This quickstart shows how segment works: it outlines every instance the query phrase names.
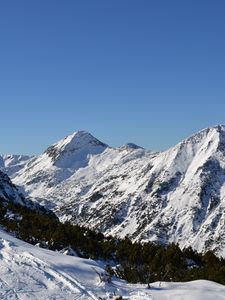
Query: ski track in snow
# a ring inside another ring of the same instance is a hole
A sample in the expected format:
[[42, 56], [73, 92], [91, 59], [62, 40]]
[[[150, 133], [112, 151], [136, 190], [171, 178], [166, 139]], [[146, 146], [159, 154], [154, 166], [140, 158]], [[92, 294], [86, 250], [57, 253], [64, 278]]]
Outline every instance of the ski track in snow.
[[0, 299], [7, 300], [100, 300], [100, 298], [104, 300], [115, 299], [114, 294], [123, 296], [123, 300], [211, 300], [215, 298], [217, 300], [225, 300], [225, 287], [221, 285], [208, 281], [201, 280], [185, 283], [163, 283], [159, 289], [159, 283], [151, 284], [152, 289], [146, 289], [146, 285], [135, 284], [129, 284], [122, 280], [116, 279], [110, 284], [100, 282], [95, 270], [99, 272], [104, 272], [101, 261], [98, 263], [90, 259], [84, 259], [76, 257], [67, 256], [60, 253], [36, 247], [19, 240], [0, 230]]
[[[1, 286], [0, 299], [40, 299], [40, 295], [42, 299], [66, 299], [70, 298], [75, 300], [82, 299], [88, 299], [99, 300], [92, 292], [85, 289], [85, 287], [76, 280], [63, 272], [61, 272], [51, 269], [51, 266], [39, 259], [35, 257], [29, 252], [22, 252], [22, 254], [15, 253], [11, 247], [11, 243], [2, 239], [0, 240], [1, 246], [1, 259], [4, 263], [0, 268], [6, 268], [7, 272], [12, 274], [16, 281], [16, 277], [20, 278], [19, 274], [22, 269], [31, 268], [36, 271], [36, 273], [42, 276], [45, 280], [42, 282], [35, 281], [44, 289], [53, 289], [53, 284], [55, 289], [59, 288], [65, 294], [71, 294], [68, 298], [64, 295], [57, 296], [57, 293], [53, 294], [52, 297], [43, 298], [40, 290], [34, 291], [35, 290], [29, 291], [21, 291], [14, 288], [15, 281], [13, 280], [9, 283], [1, 278], [0, 280]], [[32, 297], [27, 296], [28, 293], [32, 293]], [[37, 296], [33, 295], [37, 292]], [[2, 290], [5, 290], [3, 295]]]
[[46, 274], [53, 277], [61, 282], [63, 282], [69, 289], [75, 293], [80, 292], [81, 292], [85, 295], [90, 297], [95, 300], [99, 300], [98, 299], [92, 292], [85, 289], [85, 287], [74, 278], [65, 273], [61, 271], [60, 272], [58, 271], [52, 270], [49, 265], [39, 259], [35, 258], [32, 254], [28, 253], [25, 253], [26, 258], [31, 262], [35, 263], [38, 266], [34, 268], [38, 269], [44, 268]]

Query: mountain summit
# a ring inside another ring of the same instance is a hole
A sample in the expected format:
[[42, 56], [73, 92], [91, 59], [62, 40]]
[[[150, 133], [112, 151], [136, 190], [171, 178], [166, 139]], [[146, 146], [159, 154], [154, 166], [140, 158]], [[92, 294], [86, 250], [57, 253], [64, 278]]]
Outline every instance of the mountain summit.
[[85, 131], [78, 131], [61, 140], [48, 148], [45, 152], [52, 160], [53, 164], [58, 167], [69, 168], [76, 168], [83, 167], [87, 163], [88, 155], [98, 154], [104, 151], [108, 146], [100, 141], [94, 137], [89, 133]]
[[121, 237], [128, 235], [131, 239], [141, 241], [153, 241], [167, 244], [171, 242], [179, 243], [181, 247], [191, 246], [199, 251], [214, 250], [219, 254], [225, 256], [225, 125], [220, 125], [202, 130], [164, 152], [151, 152], [136, 146], [128, 146], [116, 148], [108, 147], [88, 133], [80, 131], [69, 136], [48, 148], [42, 155], [32, 158], [18, 171], [12, 174], [13, 182], [23, 187], [29, 197], [51, 209], [63, 220], [68, 220], [103, 232]]

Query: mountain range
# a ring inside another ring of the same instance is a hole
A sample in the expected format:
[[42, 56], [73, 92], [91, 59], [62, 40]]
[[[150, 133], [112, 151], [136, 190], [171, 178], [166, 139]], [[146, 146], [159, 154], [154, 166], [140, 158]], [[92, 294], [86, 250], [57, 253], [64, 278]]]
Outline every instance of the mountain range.
[[[131, 143], [115, 148], [111, 147], [95, 138], [90, 133], [83, 131], [78, 131], [49, 147], [40, 156], [8, 155], [1, 155], [0, 160], [1, 171], [7, 174], [11, 179], [20, 197], [29, 199], [55, 212], [60, 219], [101, 231], [107, 235], [112, 235], [123, 238], [127, 236], [136, 241], [153, 241], [165, 244], [173, 242], [179, 244], [182, 248], [191, 246], [198, 251], [212, 250], [225, 257], [225, 125], [221, 125], [205, 129], [184, 140], [168, 150], [161, 152], [150, 151]], [[2, 180], [7, 176], [0, 172]]]

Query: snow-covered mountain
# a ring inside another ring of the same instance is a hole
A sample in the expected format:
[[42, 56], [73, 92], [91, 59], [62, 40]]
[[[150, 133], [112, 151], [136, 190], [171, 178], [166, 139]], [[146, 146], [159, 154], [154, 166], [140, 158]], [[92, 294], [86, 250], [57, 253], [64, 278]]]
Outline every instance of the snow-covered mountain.
[[[11, 210], [13, 206], [25, 206], [27, 209], [32, 210], [36, 212], [48, 215], [52, 217], [56, 217], [53, 212], [40, 205], [37, 201], [35, 202], [28, 199], [24, 196], [24, 191], [20, 188], [12, 183], [12, 182], [8, 175], [1, 171], [0, 172], [0, 202], [1, 218], [12, 219], [15, 217]], [[6, 209], [7, 209], [7, 211], [5, 215], [3, 217], [2, 212]]]
[[122, 280], [113, 278], [112, 283], [101, 282], [97, 273], [105, 273], [103, 267], [103, 263], [77, 257], [64, 255], [60, 253], [40, 248], [21, 241], [0, 230], [0, 299], [9, 300], [15, 300], [40, 299], [47, 300], [52, 299], [69, 300], [96, 300], [101, 299], [105, 300], [110, 299], [115, 300], [122, 296], [124, 300], [163, 300], [167, 299], [180, 300], [204, 300], [218, 299], [225, 300], [225, 286], [210, 281], [202, 280], [184, 283], [161, 283], [160, 288], [158, 282], [151, 284], [152, 289], [146, 289], [146, 285], [134, 284], [129, 284]]
[[46, 156], [50, 159], [49, 165], [55, 166], [62, 169], [69, 168], [74, 170], [74, 171], [80, 168], [83, 168], [87, 166], [91, 155], [95, 155], [103, 152], [107, 146], [107, 145], [101, 142], [95, 138], [90, 134], [84, 131], [78, 131], [55, 144], [51, 146], [45, 151], [44, 156], [44, 160]]
[[178, 243], [183, 247], [191, 246], [200, 251], [211, 249], [224, 256], [225, 254], [225, 126], [217, 126], [203, 130], [164, 152], [151, 152], [130, 143], [118, 148], [109, 147], [86, 132], [76, 132], [48, 148], [42, 155], [28, 159], [22, 168], [10, 173], [14, 183], [23, 187], [27, 195], [34, 200], [54, 210], [59, 217], [64, 220], [68, 219], [75, 223], [99, 230], [107, 234], [111, 234], [123, 237], [127, 235], [134, 240], [150, 241], [158, 241], [163, 243], [174, 242]]
[[4, 156], [0, 156], [0, 170], [4, 170], [8, 175], [9, 176], [11, 176], [17, 172], [24, 167], [24, 166], [31, 157], [26, 155], [2, 155]]

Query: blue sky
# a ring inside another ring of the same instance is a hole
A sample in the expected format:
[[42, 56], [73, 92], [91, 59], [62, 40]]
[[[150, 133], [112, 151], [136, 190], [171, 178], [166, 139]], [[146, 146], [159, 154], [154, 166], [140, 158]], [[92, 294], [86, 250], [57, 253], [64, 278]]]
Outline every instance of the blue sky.
[[37, 1], [23, 0], [8, 0], [0, 2], [0, 116], [1, 120], [0, 141], [0, 153], [17, 153], [32, 154], [41, 153], [48, 145], [77, 130], [87, 130], [101, 140], [113, 146], [117, 146], [130, 141], [151, 149], [158, 150], [167, 148], [200, 129], [225, 122], [225, 0], [212, 1], [202, 0], [195, 1], [151, 0], [79, 0], [41, 0]]

